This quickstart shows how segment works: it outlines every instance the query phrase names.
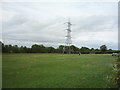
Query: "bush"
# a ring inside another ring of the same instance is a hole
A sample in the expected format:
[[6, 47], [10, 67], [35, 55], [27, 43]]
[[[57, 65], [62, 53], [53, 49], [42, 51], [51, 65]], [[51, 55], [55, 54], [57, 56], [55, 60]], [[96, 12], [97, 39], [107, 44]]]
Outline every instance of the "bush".
[[112, 88], [120, 88], [120, 53], [119, 53], [118, 57], [115, 62], [113, 66], [113, 68], [112, 75], [108, 75], [107, 78], [107, 83], [108, 81], [107, 87]]
[[113, 73], [114, 75], [113, 74], [111, 79], [110, 79], [112, 84], [116, 87], [119, 88], [120, 88], [120, 52], [117, 59], [118, 60], [116, 60], [114, 65], [113, 66]]
[[119, 52], [118, 58], [116, 62], [116, 75], [115, 80], [118, 88], [120, 88], [120, 54]]

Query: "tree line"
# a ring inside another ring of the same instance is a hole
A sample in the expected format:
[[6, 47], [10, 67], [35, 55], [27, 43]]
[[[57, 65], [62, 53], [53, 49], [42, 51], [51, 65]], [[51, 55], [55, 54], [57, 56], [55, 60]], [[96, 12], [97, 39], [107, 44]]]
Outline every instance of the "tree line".
[[17, 45], [5, 45], [4, 43], [0, 42], [0, 44], [2, 48], [0, 48], [1, 50], [0, 51], [2, 51], [2, 53], [68, 53], [68, 49], [70, 49], [70, 52], [73, 54], [78, 54], [80, 52], [82, 54], [98, 54], [109, 53], [109, 54], [113, 53], [117, 53], [118, 51], [117, 50], [107, 49], [107, 46], [105, 45], [100, 46], [100, 49], [96, 49], [92, 48], [91, 49], [87, 47], [83, 47], [79, 48], [73, 45], [70, 46], [70, 47], [62, 45], [58, 45], [60, 46], [58, 48], [50, 47], [45, 47], [44, 45], [40, 45], [36, 44], [32, 45], [30, 48], [25, 46], [20, 46], [20, 47]]

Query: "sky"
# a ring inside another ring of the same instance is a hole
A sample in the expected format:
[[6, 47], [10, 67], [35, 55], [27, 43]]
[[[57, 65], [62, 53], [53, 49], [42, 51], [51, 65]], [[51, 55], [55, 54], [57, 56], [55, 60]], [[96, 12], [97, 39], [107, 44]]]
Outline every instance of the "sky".
[[1, 14], [0, 15], [0, 20], [3, 22], [0, 22], [0, 26], [2, 37], [0, 37], [0, 40], [6, 44], [9, 44], [21, 46], [26, 46], [31, 47], [31, 45], [36, 44], [42, 44], [46, 46], [52, 46], [56, 48], [60, 45], [66, 45], [66, 37], [65, 37], [67, 33], [66, 28], [67, 30], [67, 25], [64, 23], [68, 21], [69, 17], [72, 24], [71, 28], [72, 32], [71, 31], [72, 41], [72, 45], [74, 45], [80, 48], [82, 46], [90, 48], [98, 48], [102, 45], [106, 45], [109, 49], [118, 49], [118, 2], [78, 2], [80, 1], [72, 2], [63, 2], [65, 1], [57, 2], [48, 2], [50, 1], [43, 2], [39, 2], [35, 1], [31, 2], [9, 2], [8, 1], [0, 3], [1, 8], [0, 9]]

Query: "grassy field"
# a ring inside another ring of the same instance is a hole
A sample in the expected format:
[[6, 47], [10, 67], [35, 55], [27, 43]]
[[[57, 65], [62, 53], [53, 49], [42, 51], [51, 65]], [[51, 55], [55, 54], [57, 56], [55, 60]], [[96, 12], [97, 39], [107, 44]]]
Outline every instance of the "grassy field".
[[3, 78], [3, 88], [106, 88], [108, 83], [106, 77], [108, 76], [106, 75], [111, 75], [112, 71], [112, 66], [115, 59], [115, 57], [111, 57], [113, 56], [106, 54], [108, 55], [89, 55], [84, 55], [84, 54], [79, 56], [78, 54], [70, 54], [72, 55], [64, 54], [3, 54]]

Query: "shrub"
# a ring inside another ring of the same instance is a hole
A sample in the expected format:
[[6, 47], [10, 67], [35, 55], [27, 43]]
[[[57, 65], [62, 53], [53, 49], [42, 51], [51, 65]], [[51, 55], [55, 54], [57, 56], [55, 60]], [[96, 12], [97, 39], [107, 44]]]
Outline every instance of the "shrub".
[[116, 74], [115, 79], [117, 87], [120, 88], [120, 53], [119, 53], [116, 63]]
[[112, 88], [120, 88], [120, 52], [118, 56], [118, 57], [115, 62], [113, 66], [113, 71], [111, 75], [107, 76], [107, 83], [108, 81], [107, 87]]

